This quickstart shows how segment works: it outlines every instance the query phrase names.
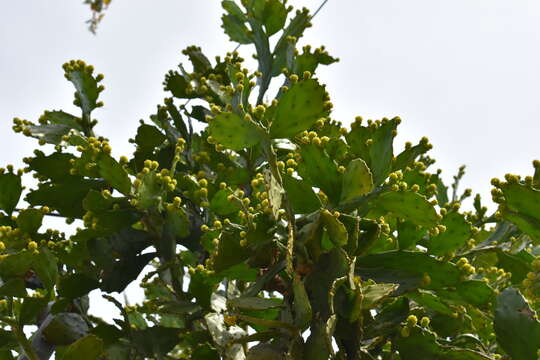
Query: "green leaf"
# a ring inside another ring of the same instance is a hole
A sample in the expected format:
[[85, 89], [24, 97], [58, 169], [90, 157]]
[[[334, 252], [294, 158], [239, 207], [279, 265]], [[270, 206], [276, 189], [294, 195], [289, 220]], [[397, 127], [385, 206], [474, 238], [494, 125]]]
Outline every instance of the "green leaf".
[[233, 150], [239, 150], [250, 147], [260, 142], [264, 137], [264, 131], [256, 124], [252, 120], [244, 119], [234, 113], [222, 112], [210, 121], [208, 128], [210, 135], [219, 143]]
[[97, 163], [99, 168], [100, 174], [111, 186], [125, 195], [129, 195], [131, 188], [131, 182], [125, 169], [115, 160], [109, 156], [101, 156]]
[[500, 187], [504, 195], [504, 202], [499, 206], [499, 210], [502, 214], [503, 218], [516, 224], [521, 230], [525, 232], [533, 238], [537, 244], [540, 243], [540, 191], [534, 189], [517, 183], [504, 183]]
[[271, 299], [267, 299], [259, 297], [236, 297], [238, 298], [229, 299], [227, 302], [227, 306], [230, 308], [244, 310], [265, 310], [269, 309], [282, 307], [284, 305], [279, 301]]
[[323, 210], [321, 213], [321, 218], [322, 218], [331, 241], [337, 246], [343, 246], [347, 244], [348, 240], [348, 233], [346, 228], [344, 224], [335, 216], [327, 210]]
[[212, 211], [219, 215], [227, 215], [238, 212], [242, 207], [235, 201], [230, 201], [226, 198], [233, 193], [229, 190], [225, 189], [221, 189], [215, 193], [210, 203], [210, 207]]
[[294, 323], [297, 328], [301, 330], [306, 329], [309, 325], [312, 319], [312, 309], [310, 301], [304, 285], [304, 282], [300, 279], [299, 275], [295, 274], [293, 279], [293, 283], [292, 285], [294, 297], [293, 303], [294, 319]]
[[252, 282], [257, 279], [258, 269], [252, 268], [248, 265], [244, 263], [239, 263], [219, 272], [218, 276], [221, 278], [227, 278], [231, 280], [238, 280], [246, 282]]
[[442, 314], [449, 316], [453, 316], [455, 311], [451, 308], [443, 301], [443, 297], [435, 295], [431, 292], [420, 290], [416, 292], [412, 292], [406, 296], [425, 308], [434, 310]]
[[392, 170], [404, 170], [407, 166], [411, 166], [414, 162], [419, 156], [424, 154], [429, 151], [433, 147], [426, 141], [422, 141], [417, 145], [408, 147], [397, 156], [393, 162]]
[[391, 283], [397, 283], [406, 288], [410, 289], [419, 287], [423, 281], [424, 274], [427, 274], [431, 279], [421, 287], [432, 289], [451, 287], [455, 286], [460, 282], [461, 274], [458, 268], [454, 265], [448, 262], [440, 261], [433, 257], [424, 253], [404, 251], [392, 251], [383, 253], [368, 255], [363, 257], [359, 257], [356, 262], [357, 266], [356, 271], [360, 276], [364, 275], [378, 282]]
[[438, 216], [432, 204], [423, 196], [417, 193], [408, 191], [392, 192], [383, 193], [372, 201], [373, 206], [382, 210], [390, 212], [399, 217], [407, 220], [416, 225], [420, 225], [425, 227], [430, 228], [436, 225], [438, 221]]
[[182, 99], [188, 98], [189, 99], [198, 97], [197, 96], [196, 92], [193, 91], [192, 86], [189, 81], [177, 72], [175, 71], [170, 71], [166, 76], [164, 82], [164, 86], [166, 91], [170, 91], [174, 97]]
[[46, 289], [52, 289], [56, 283], [58, 276], [58, 268], [56, 256], [46, 247], [41, 247], [39, 250], [39, 254], [34, 255], [33, 262], [33, 267], [42, 283]]
[[99, 95], [98, 82], [92, 75], [92, 71], [84, 63], [73, 61], [64, 65], [65, 75], [68, 80], [73, 84], [76, 89], [76, 99], [80, 101], [80, 106], [85, 116], [90, 116], [90, 114], [97, 106], [97, 100]]
[[437, 255], [442, 255], [457, 250], [465, 245], [467, 241], [471, 238], [471, 224], [465, 219], [464, 215], [457, 212], [451, 212], [441, 220], [441, 224], [446, 227], [446, 231], [443, 232], [436, 236], [431, 237], [428, 248], [430, 253]]
[[410, 250], [415, 249], [416, 243], [421, 240], [423, 236], [426, 231], [421, 229], [417, 229], [415, 224], [409, 221], [403, 221], [398, 221], [397, 225], [398, 233], [398, 238], [399, 246], [400, 250]]
[[298, 171], [302, 177], [310, 182], [313, 186], [318, 187], [334, 202], [338, 202], [341, 193], [342, 177], [337, 169], [337, 165], [328, 155], [323, 149], [314, 144], [301, 145], [300, 152], [302, 160], [299, 163]]
[[44, 297], [43, 298], [37, 297], [28, 297], [24, 299], [24, 300], [20, 309], [18, 320], [20, 325], [24, 325], [28, 324], [34, 325], [36, 322], [36, 318], [46, 307], [48, 303], [48, 298]]
[[288, 199], [292, 206], [294, 212], [300, 214], [310, 213], [318, 209], [322, 206], [318, 196], [315, 193], [309, 183], [300, 179], [297, 179], [291, 176], [283, 176], [283, 186], [287, 194]]
[[341, 202], [345, 202], [354, 199], [354, 198], [368, 194], [373, 188], [373, 180], [371, 172], [364, 160], [358, 158], [351, 161], [347, 167], [343, 177], [343, 181], [341, 197]]
[[30, 158], [27, 163], [30, 170], [34, 171], [41, 176], [44, 176], [56, 182], [62, 182], [65, 178], [73, 176], [68, 173], [72, 167], [69, 161], [76, 158], [72, 154], [57, 152], [55, 152], [47, 156], [40, 152], [38, 152], [34, 158]]
[[294, 18], [292, 18], [287, 26], [284, 30], [274, 49], [274, 60], [272, 66], [272, 76], [276, 76], [280, 74], [282, 70], [287, 64], [288, 49], [290, 44], [288, 38], [293, 37], [298, 39], [303, 36], [303, 32], [309, 25], [311, 18], [310, 13], [306, 10], [297, 13]]
[[248, 247], [244, 247], [240, 245], [240, 237], [238, 233], [228, 232], [228, 231], [222, 233], [218, 246], [215, 253], [212, 257], [214, 265], [214, 269], [216, 272], [220, 272], [240, 263], [247, 259], [250, 255], [250, 251]]
[[263, 3], [265, 3], [264, 7], [262, 20], [264, 24], [268, 37], [269, 37], [281, 30], [285, 25], [288, 13], [286, 8], [280, 0], [268, 0]]
[[71, 313], [63, 312], [55, 315], [49, 322], [42, 325], [43, 329], [42, 333], [44, 338], [49, 344], [56, 345], [70, 345], [87, 334], [89, 330], [88, 326], [82, 316], [76, 313]]
[[101, 190], [104, 185], [102, 181], [81, 179], [74, 178], [63, 183], [41, 183], [37, 189], [32, 191], [27, 194], [26, 199], [32, 206], [47, 206], [58, 211], [62, 215], [66, 217], [80, 218], [84, 215], [85, 211], [82, 205], [83, 200], [90, 190]]
[[132, 335], [136, 346], [145, 356], [161, 358], [175, 347], [178, 342], [178, 335], [181, 329], [163, 327], [159, 326], [152, 327], [149, 327], [143, 330], [132, 331]]
[[27, 233], [32, 234], [36, 233], [41, 226], [44, 214], [43, 211], [36, 209], [25, 209], [20, 211], [16, 221], [18, 226], [22, 231]]
[[166, 140], [166, 136], [154, 126], [145, 124], [141, 124], [137, 130], [137, 134], [135, 138], [135, 142], [140, 149], [145, 152], [147, 151], [151, 151], [155, 148], [163, 144]]
[[229, 36], [230, 40], [242, 44], [248, 44], [254, 41], [252, 37], [249, 30], [245, 24], [245, 20], [239, 16], [231, 15], [222, 15], [222, 26], [225, 31], [225, 33]]
[[26, 286], [25, 281], [21, 278], [12, 278], [7, 280], [0, 285], [0, 296], [19, 297], [23, 297], [27, 296]]
[[22, 278], [31, 267], [34, 257], [32, 253], [26, 250], [23, 250], [17, 253], [7, 255], [1, 258], [0, 263], [0, 278], [5, 279], [12, 277], [20, 277]]
[[21, 177], [9, 172], [4, 173], [0, 174], [0, 209], [5, 211], [6, 213], [11, 214], [15, 208], [18, 202], [22, 192]]
[[447, 290], [436, 290], [439, 296], [449, 300], [464, 302], [471, 304], [478, 307], [481, 307], [493, 302], [495, 293], [489, 285], [483, 281], [479, 280], [470, 280], [462, 282], [455, 287]]
[[59, 282], [58, 290], [58, 294], [63, 297], [67, 298], [72, 299], [78, 298], [87, 294], [91, 291], [99, 287], [99, 281], [95, 278], [86, 274], [82, 273], [73, 273], [75, 274], [70, 274], [61, 278]]
[[295, 57], [294, 68], [293, 72], [298, 75], [301, 76], [307, 71], [314, 74], [319, 64], [329, 65], [338, 61], [339, 59], [334, 58], [325, 51], [321, 51], [321, 49], [316, 50], [312, 54], [309, 49], [305, 48], [302, 54]]
[[307, 79], [294, 84], [279, 100], [270, 128], [270, 136], [273, 138], [291, 138], [299, 133], [312, 127], [315, 122], [326, 115], [325, 105], [326, 91], [315, 79]]
[[103, 341], [98, 337], [94, 335], [87, 335], [70, 345], [63, 351], [61, 356], [57, 357], [58, 360], [97, 360], [102, 355], [103, 349]]
[[378, 185], [382, 183], [392, 169], [393, 149], [393, 140], [397, 133], [396, 128], [400, 121], [401, 120], [395, 119], [385, 121], [384, 118], [379, 127], [375, 130], [372, 138], [373, 142], [370, 146], [369, 150], [371, 159], [370, 165], [373, 175], [373, 180], [375, 185]]
[[362, 292], [363, 296], [362, 309], [370, 309], [376, 306], [382, 301], [388, 297], [392, 295], [398, 286], [395, 284], [374, 284], [372, 285], [362, 286]]
[[132, 281], [136, 280], [139, 275], [148, 262], [157, 255], [154, 253], [146, 253], [140, 255], [121, 259], [114, 263], [113, 267], [107, 270], [103, 276], [100, 288], [107, 292], [122, 292]]
[[526, 300], [522, 296], [516, 288], [506, 288], [497, 298], [497, 305], [495, 311], [494, 325], [495, 331], [499, 345], [514, 359], [525, 360], [537, 360], [537, 351], [540, 347], [540, 323], [537, 319], [536, 314], [530, 307]]

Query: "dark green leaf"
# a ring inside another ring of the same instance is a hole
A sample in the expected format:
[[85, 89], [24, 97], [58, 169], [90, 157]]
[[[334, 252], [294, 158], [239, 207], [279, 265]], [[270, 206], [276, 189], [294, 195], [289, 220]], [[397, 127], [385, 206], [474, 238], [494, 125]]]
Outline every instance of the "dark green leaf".
[[97, 360], [103, 352], [103, 341], [95, 335], [87, 335], [67, 347], [63, 352], [61, 356], [57, 357], [58, 360]]
[[0, 209], [3, 210], [9, 214], [14, 210], [18, 202], [22, 192], [21, 177], [7, 171], [6, 173], [0, 174]]
[[540, 323], [537, 319], [536, 314], [530, 307], [526, 300], [522, 297], [518, 290], [511, 288], [506, 288], [497, 298], [497, 306], [495, 310], [494, 326], [498, 343], [513, 359], [526, 360], [537, 360], [537, 351], [540, 347]]
[[125, 195], [129, 195], [131, 188], [131, 182], [125, 169], [115, 160], [109, 156], [102, 156], [97, 163], [99, 168], [100, 174], [110, 185], [120, 192]]
[[38, 231], [42, 224], [42, 220], [44, 215], [43, 211], [36, 209], [26, 209], [21, 211], [20, 211], [16, 221], [19, 228], [23, 231], [29, 234], [33, 234]]

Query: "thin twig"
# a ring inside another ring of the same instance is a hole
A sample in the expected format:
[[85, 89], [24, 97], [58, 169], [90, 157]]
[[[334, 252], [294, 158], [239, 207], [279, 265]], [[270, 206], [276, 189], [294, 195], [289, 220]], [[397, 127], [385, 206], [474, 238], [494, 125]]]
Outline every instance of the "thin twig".
[[312, 20], [320, 11], [326, 4], [328, 1], [329, 0], [324, 0], [319, 7], [314, 13], [311, 17]]

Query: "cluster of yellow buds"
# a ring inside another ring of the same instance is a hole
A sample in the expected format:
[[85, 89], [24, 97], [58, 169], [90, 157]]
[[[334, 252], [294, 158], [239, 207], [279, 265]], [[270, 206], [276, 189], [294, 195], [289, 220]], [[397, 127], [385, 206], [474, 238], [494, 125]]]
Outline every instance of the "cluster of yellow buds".
[[524, 294], [530, 299], [536, 301], [540, 301], [540, 256], [537, 256], [531, 264], [533, 271], [527, 273], [526, 278], [521, 282], [524, 288]]
[[329, 136], [325, 136], [319, 137], [317, 132], [313, 131], [303, 131], [300, 135], [300, 142], [303, 144], [311, 144], [315, 145], [319, 147], [324, 147], [330, 140]]
[[476, 271], [475, 267], [470, 264], [467, 258], [463, 257], [456, 262], [456, 265], [458, 268], [462, 273], [464, 277], [465, 278], [476, 273]]
[[[95, 68], [91, 65], [87, 65], [84, 61], [80, 60], [72, 60], [66, 63], [62, 66], [65, 72], [64, 74], [65, 78], [71, 81], [73, 80], [73, 73], [78, 72], [84, 72], [88, 76], [92, 76]], [[81, 106], [81, 101], [80, 94], [76, 90], [75, 95], [74, 105]], [[104, 74], [98, 74], [94, 79], [97, 83], [101, 82], [104, 78]], [[96, 89], [99, 94], [105, 89], [103, 85], [99, 85]], [[104, 103], [100, 101], [95, 104], [95, 107], [102, 107]]]
[[[406, 337], [410, 336], [412, 330], [418, 323], [418, 319], [416, 315], [415, 315], [410, 314], [407, 318], [400, 331], [400, 333], [402, 337]], [[423, 327], [427, 327], [429, 324], [429, 318], [425, 317], [421, 318], [421, 323]]]

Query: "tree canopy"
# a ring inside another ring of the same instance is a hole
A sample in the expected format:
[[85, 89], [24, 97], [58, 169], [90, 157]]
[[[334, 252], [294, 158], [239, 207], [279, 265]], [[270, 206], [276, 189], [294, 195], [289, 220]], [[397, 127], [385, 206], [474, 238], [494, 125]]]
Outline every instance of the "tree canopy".
[[[60, 110], [45, 111], [37, 122], [14, 118], [13, 131], [35, 139], [43, 148], [24, 160], [27, 166], [17, 171], [10, 165], [0, 169], [0, 359], [85, 359], [147, 359], [244, 360], [285, 359], [484, 360], [490, 359], [537, 360], [540, 346], [540, 325], [536, 312], [540, 305], [540, 161], [534, 161], [531, 176], [504, 175], [504, 180], [492, 179], [492, 197], [499, 207], [491, 214], [476, 194], [471, 212], [461, 205], [474, 194], [458, 187], [465, 168], [455, 175], [453, 184], [445, 184], [428, 153], [432, 146], [426, 137], [397, 150], [393, 144], [401, 119], [355, 120], [348, 126], [332, 117], [332, 98], [316, 75], [318, 68], [339, 61], [322, 47], [297, 46], [313, 18], [308, 9], [295, 10], [281, 0], [224, 0], [222, 26], [232, 42], [254, 48], [257, 69], [248, 69], [237, 51], [210, 60], [197, 45], [183, 50], [188, 62], [167, 73], [162, 84], [169, 95], [129, 141], [135, 146], [134, 153], [116, 158], [105, 135], [94, 132], [96, 111], [101, 107], [104, 76], [80, 59], [63, 64], [65, 78], [74, 86], [77, 115]], [[96, 290], [119, 309], [121, 316], [110, 323], [89, 313], [88, 293]], [[128, 306], [110, 295], [121, 292], [143, 273], [144, 302]], [[47, 227], [46, 217], [62, 217], [73, 230], [73, 236]], [[32, 174], [38, 182], [24, 193], [23, 174]], [[109, 1], [87, 1], [98, 14]]]

